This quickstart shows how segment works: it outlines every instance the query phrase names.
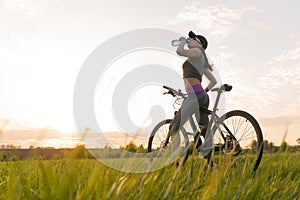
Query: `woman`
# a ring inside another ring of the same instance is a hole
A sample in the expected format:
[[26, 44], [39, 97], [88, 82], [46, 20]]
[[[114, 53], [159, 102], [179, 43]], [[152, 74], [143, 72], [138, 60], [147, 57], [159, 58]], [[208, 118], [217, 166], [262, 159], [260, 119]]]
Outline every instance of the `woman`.
[[[189, 57], [183, 64], [183, 75], [185, 87], [188, 96], [175, 116], [170, 126], [170, 135], [176, 134], [181, 126], [195, 113], [200, 125], [207, 127], [208, 123], [208, 114], [200, 111], [200, 108], [203, 107], [208, 108], [209, 104], [209, 99], [207, 93], [217, 82], [215, 78], [211, 72], [213, 67], [209, 65], [208, 60], [205, 53], [208, 43], [206, 39], [202, 35], [197, 35], [190, 31], [189, 34], [190, 41], [188, 45], [188, 49], [185, 49], [184, 47], [186, 43], [186, 38], [182, 37], [180, 39], [181, 42], [177, 49], [176, 53], [180, 56]], [[205, 75], [209, 81], [209, 83], [205, 89], [201, 85], [203, 75]], [[195, 139], [197, 148], [201, 145], [198, 143], [198, 139], [199, 135], [196, 135]], [[201, 132], [205, 134], [206, 130], [205, 127]], [[200, 119], [198, 118], [200, 113]]]

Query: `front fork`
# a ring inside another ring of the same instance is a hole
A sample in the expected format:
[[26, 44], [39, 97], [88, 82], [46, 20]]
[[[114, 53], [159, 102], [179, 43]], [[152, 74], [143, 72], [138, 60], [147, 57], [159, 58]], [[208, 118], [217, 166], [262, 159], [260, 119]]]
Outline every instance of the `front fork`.
[[[172, 123], [171, 121], [169, 128], [168, 134], [166, 139], [163, 144], [163, 148], [164, 148], [169, 144], [169, 140], [171, 136], [170, 133]], [[175, 117], [178, 111], [175, 111], [174, 113], [174, 117]]]

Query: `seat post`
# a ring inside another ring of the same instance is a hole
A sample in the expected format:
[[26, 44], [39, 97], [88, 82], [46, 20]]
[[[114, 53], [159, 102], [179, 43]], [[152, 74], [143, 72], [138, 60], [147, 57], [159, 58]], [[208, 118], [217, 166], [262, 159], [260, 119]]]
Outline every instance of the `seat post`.
[[216, 99], [215, 104], [213, 108], [213, 112], [212, 115], [216, 115], [215, 114], [217, 110], [217, 107], [219, 102], [222, 91], [223, 90], [219, 90], [217, 91], [218, 93]]

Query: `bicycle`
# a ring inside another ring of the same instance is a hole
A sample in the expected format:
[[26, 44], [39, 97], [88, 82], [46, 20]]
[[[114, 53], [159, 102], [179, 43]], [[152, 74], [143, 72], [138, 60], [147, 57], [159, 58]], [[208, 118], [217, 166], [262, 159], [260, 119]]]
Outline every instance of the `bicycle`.
[[[211, 157], [213, 153], [219, 152], [222, 154], [228, 155], [232, 157], [237, 157], [243, 155], [254, 155], [254, 162], [253, 171], [256, 171], [262, 158], [263, 152], [263, 137], [261, 129], [256, 119], [250, 114], [241, 110], [236, 110], [230, 111], [219, 117], [216, 113], [218, 109], [218, 104], [222, 93], [231, 91], [232, 86], [225, 84], [217, 88], [210, 90], [213, 92], [217, 92], [216, 100], [212, 111], [205, 108], [199, 108], [204, 112], [208, 113], [210, 117], [206, 133], [202, 133], [203, 128], [204, 127], [195, 122], [194, 115], [189, 118], [188, 121], [192, 130], [190, 133], [184, 126], [180, 128], [180, 132], [175, 143], [175, 137], [170, 136], [169, 131], [169, 126], [173, 119], [167, 119], [160, 122], [156, 125], [150, 135], [148, 143], [148, 152], [150, 152], [164, 149], [170, 145], [174, 149], [181, 149], [179, 155], [182, 159], [180, 164], [183, 165], [188, 158], [190, 151], [190, 143], [194, 141], [194, 147], [199, 146], [204, 150], [208, 151], [207, 156]], [[180, 105], [187, 96], [187, 94], [182, 93], [181, 90], [176, 90], [166, 86], [162, 87], [169, 90], [163, 94], [170, 94], [174, 97], [176, 97], [173, 107], [175, 108], [175, 104]], [[213, 145], [209, 145], [213, 140]], [[194, 138], [197, 133], [198, 137]], [[211, 134], [209, 139], [209, 133]]]

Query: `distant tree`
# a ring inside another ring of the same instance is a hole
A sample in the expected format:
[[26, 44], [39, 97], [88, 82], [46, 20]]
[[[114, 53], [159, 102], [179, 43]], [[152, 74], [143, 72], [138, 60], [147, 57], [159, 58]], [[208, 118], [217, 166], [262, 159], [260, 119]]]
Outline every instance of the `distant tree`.
[[11, 144], [7, 144], [6, 147], [8, 149], [16, 149], [17, 147]]
[[299, 138], [296, 140], [299, 145], [300, 145], [300, 138]]
[[251, 148], [253, 153], [256, 153], [254, 152], [258, 149], [257, 148], [258, 145], [256, 140], [253, 140], [251, 144]]
[[121, 149], [123, 149], [130, 152], [137, 152], [137, 145], [133, 143], [135, 142], [131, 141], [130, 143], [125, 146], [126, 147]]
[[269, 144], [268, 140], [264, 140], [263, 144], [264, 142], [264, 149], [266, 152], [270, 152]]
[[138, 146], [132, 141], [129, 141], [131, 142], [124, 147], [120, 146], [122, 147], [119, 148], [130, 152], [141, 153], [146, 153], [147, 151], [148, 150], [144, 148], [143, 144], [142, 144]]
[[44, 146], [40, 147], [39, 146], [35, 148], [38, 149], [56, 149], [53, 147], [42, 147]]
[[88, 158], [88, 153], [86, 148], [84, 144], [77, 144], [75, 148], [74, 149], [74, 157], [77, 159], [84, 159]]
[[275, 152], [275, 146], [273, 142], [270, 142], [269, 144], [269, 148], [270, 152]]
[[144, 148], [142, 143], [137, 149], [137, 153], [146, 153], [147, 151], [148, 150]]

